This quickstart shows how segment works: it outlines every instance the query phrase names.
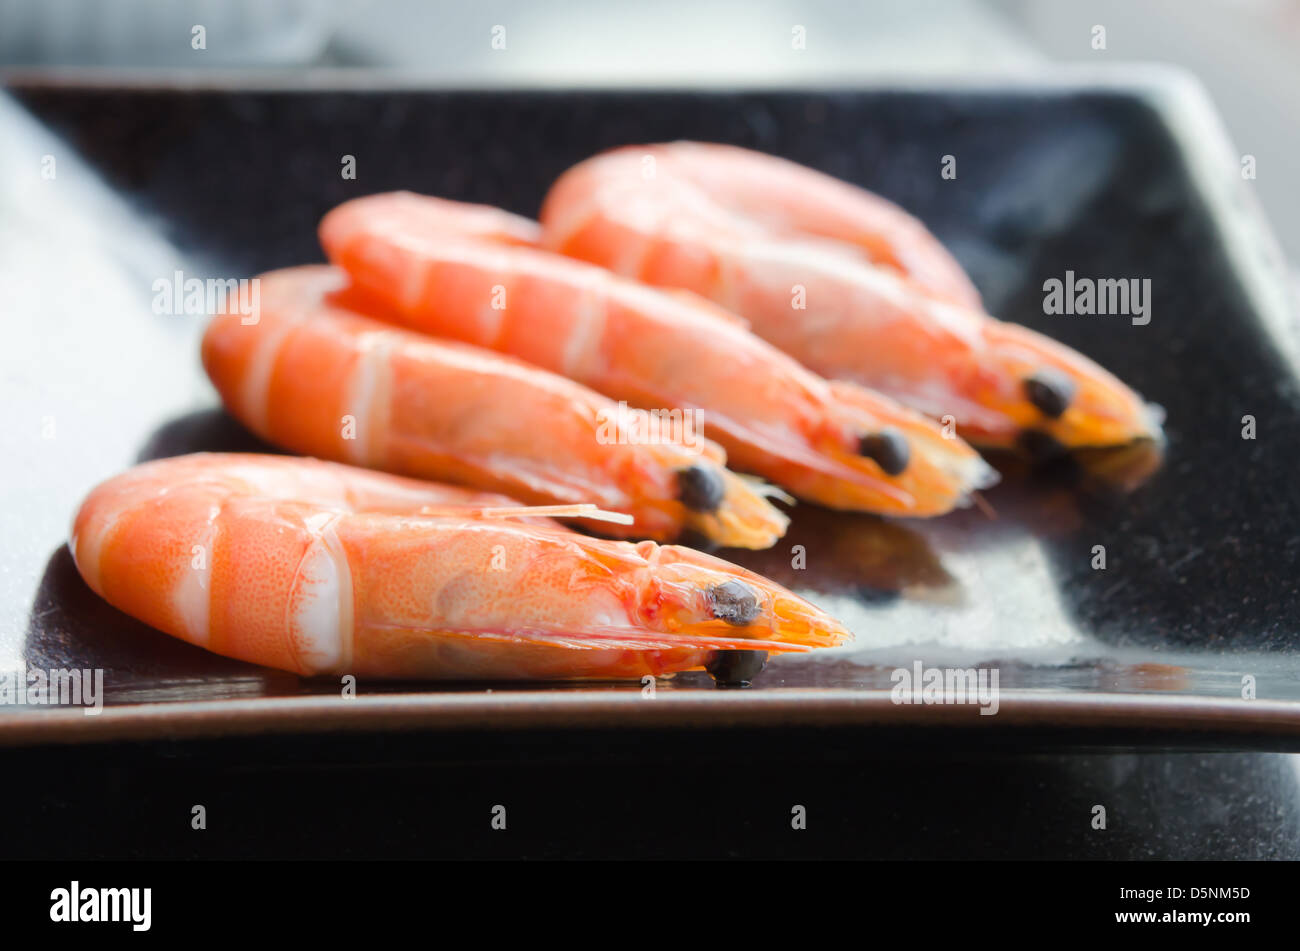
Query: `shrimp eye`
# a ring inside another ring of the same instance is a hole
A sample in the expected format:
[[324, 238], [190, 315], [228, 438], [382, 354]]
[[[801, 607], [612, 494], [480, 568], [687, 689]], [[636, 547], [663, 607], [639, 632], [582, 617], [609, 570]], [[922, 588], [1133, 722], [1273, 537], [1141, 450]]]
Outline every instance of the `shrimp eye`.
[[766, 652], [741, 650], [719, 650], [714, 653], [706, 665], [706, 669], [719, 687], [748, 686], [754, 677], [765, 668], [768, 656]]
[[678, 471], [678, 496], [683, 505], [692, 510], [708, 513], [718, 509], [725, 497], [725, 486], [721, 474], [714, 468], [697, 464]]
[[862, 436], [859, 441], [859, 454], [876, 462], [887, 475], [896, 476], [905, 471], [910, 461], [910, 448], [903, 434], [895, 428], [887, 427], [879, 432]]
[[711, 605], [713, 616], [733, 626], [745, 626], [752, 623], [761, 613], [756, 595], [749, 587], [737, 580], [729, 580], [709, 588], [706, 594]]
[[1024, 388], [1028, 400], [1045, 415], [1051, 418], [1059, 418], [1068, 407], [1075, 393], [1075, 382], [1068, 377], [1049, 368], [1037, 372], [1024, 380]]

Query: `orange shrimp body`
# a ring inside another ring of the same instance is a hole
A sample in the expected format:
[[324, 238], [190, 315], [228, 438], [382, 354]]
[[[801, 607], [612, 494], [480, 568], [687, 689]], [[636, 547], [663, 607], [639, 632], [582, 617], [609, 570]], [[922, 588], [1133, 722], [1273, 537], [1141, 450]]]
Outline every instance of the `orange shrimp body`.
[[626, 437], [617, 405], [572, 381], [483, 349], [433, 339], [360, 316], [334, 297], [346, 280], [330, 267], [314, 266], [277, 271], [260, 277], [260, 311], [252, 322], [237, 314], [217, 316], [208, 327], [203, 343], [203, 364], [230, 412], [261, 437], [296, 452], [413, 476], [445, 480], [504, 493], [532, 504], [591, 504], [632, 515], [632, 526], [600, 525], [601, 531], [668, 541], [688, 527], [723, 545], [766, 548], [783, 534], [788, 520], [764, 498], [760, 487], [726, 470], [724, 451], [704, 439], [694, 449], [674, 444], [644, 444]]
[[917, 516], [940, 515], [965, 501], [971, 490], [990, 484], [995, 476], [972, 449], [914, 411], [849, 383], [828, 383], [749, 331], [741, 319], [693, 294], [658, 291], [591, 265], [540, 250], [483, 239], [481, 233], [459, 227], [470, 206], [398, 192], [357, 199], [330, 211], [319, 229], [326, 252], [365, 291], [367, 311], [427, 333], [506, 353], [570, 378], [635, 407], [699, 411], [702, 428], [725, 447], [732, 466], [764, 477], [798, 496], [830, 507]]
[[837, 644], [849, 636], [840, 625], [809, 603], [757, 575], [689, 549], [590, 538], [538, 519], [492, 516], [496, 506], [509, 500], [313, 460], [251, 455], [197, 454], [142, 464], [92, 490], [75, 517], [70, 544], [78, 570], [92, 589], [123, 611], [173, 636], [223, 655], [301, 674], [434, 679], [629, 678], [708, 666], [720, 650], [796, 651]]
[[999, 321], [983, 313], [976, 293], [951, 257], [920, 223], [883, 199], [793, 163], [737, 148], [695, 142], [621, 148], [582, 162], [561, 176], [547, 196], [541, 214], [544, 246], [651, 284], [691, 290], [747, 318], [755, 332], [817, 373], [871, 387], [936, 418], [951, 416], [964, 436], [983, 446], [1011, 446], [1031, 434], [1070, 447], [1114, 445], [1159, 436], [1160, 414], [1121, 382], [1087, 358], [1027, 328]]

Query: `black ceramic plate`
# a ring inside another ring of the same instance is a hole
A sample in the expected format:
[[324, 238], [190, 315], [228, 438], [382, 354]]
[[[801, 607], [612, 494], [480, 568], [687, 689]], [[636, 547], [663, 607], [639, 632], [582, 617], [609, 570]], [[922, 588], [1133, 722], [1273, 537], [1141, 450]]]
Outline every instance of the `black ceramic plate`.
[[[1296, 353], [1285, 278], [1235, 155], [1197, 88], [1160, 73], [1124, 81], [915, 86], [827, 92], [429, 91], [409, 83], [340, 80], [300, 87], [220, 83], [118, 85], [10, 77], [9, 90], [30, 115], [5, 102], [0, 234], [6, 341], [3, 358], [5, 544], [0, 553], [0, 668], [103, 668], [106, 706], [101, 715], [31, 706], [0, 707], [0, 742], [24, 742], [279, 730], [540, 726], [570, 727], [812, 724], [881, 729], [930, 726], [1013, 735], [1024, 728], [1069, 728], [1086, 743], [1125, 732], [1126, 741], [1293, 747], [1300, 737], [1295, 448], [1300, 438]], [[314, 683], [214, 656], [150, 630], [99, 601], [79, 579], [63, 542], [67, 520], [89, 486], [135, 461], [190, 451], [257, 448], [256, 442], [220, 412], [197, 363], [198, 319], [152, 313], [152, 281], [172, 275], [231, 277], [321, 259], [314, 225], [338, 201], [398, 187], [536, 213], [549, 181], [573, 162], [611, 145], [682, 138], [730, 142], [787, 157], [873, 189], [916, 213], [959, 255], [997, 315], [1038, 328], [1098, 360], [1168, 411], [1166, 458], [1154, 473], [1136, 475], [1151, 459], [1105, 453], [1037, 469], [1010, 459], [988, 505], [929, 522], [891, 521], [798, 507], [789, 541], [766, 553], [722, 553], [796, 588], [844, 619], [858, 635], [854, 649], [774, 661], [750, 690], [718, 691], [704, 674], [683, 675], [645, 700], [639, 686], [362, 685], [359, 699], [343, 702], [334, 683]], [[1150, 279], [1151, 321], [1044, 315], [1042, 283], [1070, 271], [1082, 277]], [[1000, 709], [892, 703], [893, 671], [915, 665], [997, 669]], [[355, 181], [339, 174], [344, 155], [356, 157]], [[956, 179], [939, 175], [945, 155], [956, 157]], [[805, 547], [806, 569], [792, 567], [792, 545]], [[1243, 416], [1255, 418], [1256, 439], [1243, 439]]]

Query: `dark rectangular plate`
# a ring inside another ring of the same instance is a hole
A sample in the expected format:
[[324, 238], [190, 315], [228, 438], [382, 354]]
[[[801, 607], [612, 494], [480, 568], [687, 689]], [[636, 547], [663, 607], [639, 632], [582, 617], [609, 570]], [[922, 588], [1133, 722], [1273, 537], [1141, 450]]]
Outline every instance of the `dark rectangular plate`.
[[[3, 172], [14, 171], [19, 191], [0, 194], [8, 344], [3, 352], [5, 544], [0, 553], [0, 667], [104, 668], [106, 707], [99, 717], [68, 708], [0, 707], [0, 742], [20, 743], [277, 731], [810, 725], [1007, 732], [1059, 727], [1086, 741], [1124, 731], [1130, 742], [1296, 747], [1300, 739], [1295, 447], [1300, 439], [1296, 346], [1284, 269], [1212, 110], [1196, 87], [1169, 73], [1138, 72], [1121, 82], [1061, 79], [975, 85], [940, 83], [834, 91], [431, 91], [409, 82], [333, 78], [294, 85], [213, 80], [122, 83], [9, 76], [8, 89], [53, 134], [5, 103]], [[339, 700], [337, 688], [213, 656], [153, 631], [100, 602], [77, 576], [62, 534], [81, 496], [97, 481], [139, 460], [192, 451], [266, 449], [218, 410], [196, 360], [200, 320], [152, 313], [152, 281], [172, 275], [233, 277], [321, 259], [314, 226], [329, 207], [358, 194], [403, 188], [536, 214], [548, 184], [570, 164], [608, 146], [682, 138], [729, 142], [784, 156], [880, 192], [918, 215], [960, 256], [997, 315], [1036, 327], [1093, 357], [1169, 412], [1164, 465], [1136, 486], [1122, 483], [1140, 459], [1103, 453], [1037, 470], [1003, 459], [1004, 482], [986, 495], [996, 517], [974, 509], [925, 523], [797, 509], [789, 538], [768, 553], [722, 553], [799, 590], [845, 620], [858, 636], [853, 650], [775, 660], [750, 690], [718, 691], [704, 674], [682, 675], [645, 701], [639, 685], [363, 685], [357, 700]], [[1152, 321], [1043, 315], [1042, 283], [1071, 269], [1079, 276], [1151, 279]], [[891, 703], [891, 672], [915, 664], [998, 669], [1000, 711]], [[356, 156], [356, 180], [340, 176], [342, 156]], [[940, 177], [943, 156], [956, 157], [957, 178]], [[1256, 418], [1257, 439], [1242, 439], [1244, 415]], [[791, 546], [804, 546], [807, 568], [793, 568]], [[39, 178], [45, 155], [55, 156], [55, 178]], [[1106, 569], [1092, 567], [1096, 545], [1106, 547]], [[1256, 700], [1243, 699], [1243, 678], [1253, 678]]]

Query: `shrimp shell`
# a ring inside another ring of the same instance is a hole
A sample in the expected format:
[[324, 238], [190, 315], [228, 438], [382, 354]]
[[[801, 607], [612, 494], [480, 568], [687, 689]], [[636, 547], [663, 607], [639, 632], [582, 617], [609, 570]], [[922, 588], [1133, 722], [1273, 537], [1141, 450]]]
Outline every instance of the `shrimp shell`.
[[488, 240], [459, 226], [472, 207], [404, 192], [359, 198], [333, 209], [322, 221], [320, 235], [328, 255], [351, 276], [365, 296], [357, 305], [387, 321], [505, 353], [571, 378], [608, 396], [642, 408], [697, 411], [709, 435], [724, 446], [733, 465], [769, 480], [801, 498], [834, 508], [916, 516], [938, 515], [966, 502], [971, 491], [996, 482], [996, 475], [971, 448], [923, 416], [866, 389], [822, 379], [748, 331], [742, 319], [693, 294], [663, 292], [614, 275], [603, 269], [539, 250]]
[[75, 517], [69, 543], [79, 572], [93, 590], [119, 609], [175, 637], [225, 656], [311, 676], [351, 674], [385, 678], [474, 679], [636, 678], [707, 666], [720, 650], [802, 651], [843, 642], [849, 634], [825, 613], [768, 580], [690, 549], [589, 538], [542, 519], [484, 516], [507, 499], [312, 460], [250, 455], [197, 454], [143, 463], [92, 490]]
[[[322, 265], [281, 270], [260, 277], [260, 311], [252, 323], [238, 313], [214, 317], [203, 338], [203, 364], [229, 411], [258, 435], [292, 451], [416, 477], [444, 480], [504, 493], [531, 504], [591, 504], [634, 516], [633, 525], [594, 524], [596, 531], [668, 541], [689, 528], [725, 546], [766, 548], [782, 535], [789, 520], [764, 498], [761, 489], [726, 469], [723, 449], [703, 439], [696, 448], [623, 439], [617, 405], [572, 381], [483, 349], [435, 340], [362, 316], [335, 299], [347, 282], [341, 273]], [[687, 488], [702, 480], [713, 490], [707, 506], [688, 506]]]
[[[947, 251], [917, 220], [879, 197], [788, 161], [728, 146], [680, 142], [618, 149], [587, 160], [564, 173], [549, 191], [542, 209], [543, 246], [653, 285], [691, 290], [747, 318], [755, 332], [817, 373], [873, 388], [935, 418], [952, 417], [962, 435], [979, 445], [1005, 447], [1028, 441], [1074, 447], [1119, 445], [1139, 439], [1160, 440], [1162, 413], [1090, 359], [1028, 328], [996, 320], [983, 311], [973, 287]], [[803, 288], [805, 310], [790, 307], [791, 287]], [[646, 160], [653, 161], [654, 174], [645, 174]]]

